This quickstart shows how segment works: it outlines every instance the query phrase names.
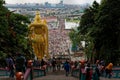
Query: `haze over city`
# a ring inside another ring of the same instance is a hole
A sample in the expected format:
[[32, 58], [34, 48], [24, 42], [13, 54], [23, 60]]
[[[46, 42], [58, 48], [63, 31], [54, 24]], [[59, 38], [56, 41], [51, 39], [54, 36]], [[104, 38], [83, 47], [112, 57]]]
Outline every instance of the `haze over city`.
[[[6, 3], [10, 4], [23, 3], [43, 3], [47, 2], [52, 3], [59, 3], [61, 0], [5, 0], [6, 2]], [[65, 4], [83, 4], [87, 3], [91, 4], [94, 0], [62, 0], [64, 3]], [[100, 2], [102, 0], [97, 0], [95, 1]]]

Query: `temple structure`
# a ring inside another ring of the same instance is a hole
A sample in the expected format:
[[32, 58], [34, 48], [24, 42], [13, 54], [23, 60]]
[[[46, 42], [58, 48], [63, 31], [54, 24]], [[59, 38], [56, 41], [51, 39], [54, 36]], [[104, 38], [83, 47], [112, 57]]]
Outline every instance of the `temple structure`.
[[41, 60], [41, 58], [42, 60], [44, 56], [48, 57], [49, 56], [48, 51], [48, 29], [46, 20], [43, 20], [41, 19], [39, 11], [38, 12], [37, 10], [36, 15], [33, 22], [29, 25], [29, 39], [30, 39], [34, 54], [35, 54], [37, 58]]

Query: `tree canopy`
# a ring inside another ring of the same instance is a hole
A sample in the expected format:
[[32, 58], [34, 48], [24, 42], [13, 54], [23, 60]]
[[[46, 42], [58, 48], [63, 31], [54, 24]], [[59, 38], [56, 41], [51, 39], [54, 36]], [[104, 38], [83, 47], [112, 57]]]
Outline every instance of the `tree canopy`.
[[3, 55], [11, 53], [11, 55], [14, 55], [12, 56], [16, 55], [17, 52], [23, 53], [24, 55], [32, 53], [30, 52], [32, 51], [30, 45], [29, 47], [29, 42], [27, 38], [28, 34], [28, 23], [30, 23], [29, 18], [28, 18], [25, 16], [18, 14], [14, 13], [14, 11], [10, 11], [4, 6], [5, 2], [4, 0], [0, 0], [0, 37], [1, 35], [0, 39], [0, 55], [2, 56], [1, 54], [3, 54]]
[[85, 11], [82, 17], [80, 22], [80, 26], [78, 28], [80, 34], [84, 36], [87, 35], [91, 38], [94, 45], [93, 51], [95, 51], [96, 52], [92, 52], [97, 54], [95, 54], [96, 57], [94, 58], [99, 59], [105, 59], [106, 61], [106, 58], [108, 62], [112, 62], [116, 63], [119, 59], [120, 53], [120, 13], [119, 15], [120, 11], [120, 5], [117, 3], [120, 3], [120, 0], [102, 0], [100, 4], [98, 4], [95, 0], [92, 5], [93, 6], [91, 6], [85, 10]]

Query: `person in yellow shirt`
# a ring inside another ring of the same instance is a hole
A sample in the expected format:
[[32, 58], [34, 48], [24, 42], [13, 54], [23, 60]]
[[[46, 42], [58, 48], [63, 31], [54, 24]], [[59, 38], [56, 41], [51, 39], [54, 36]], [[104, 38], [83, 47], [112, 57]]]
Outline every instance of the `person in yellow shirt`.
[[105, 77], [111, 78], [112, 74], [112, 71], [113, 65], [114, 64], [110, 63], [106, 66], [105, 70], [106, 74]]

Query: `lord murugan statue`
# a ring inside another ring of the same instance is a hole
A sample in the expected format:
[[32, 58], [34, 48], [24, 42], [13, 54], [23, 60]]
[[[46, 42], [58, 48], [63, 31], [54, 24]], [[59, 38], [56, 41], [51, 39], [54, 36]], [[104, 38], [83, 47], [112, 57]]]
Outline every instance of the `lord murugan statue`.
[[41, 60], [41, 58], [42, 60], [44, 56], [48, 57], [49, 56], [48, 53], [48, 29], [46, 20], [43, 20], [41, 19], [39, 11], [38, 12], [37, 10], [36, 15], [33, 22], [29, 25], [29, 39], [30, 39], [34, 54], [35, 54], [37, 58]]

